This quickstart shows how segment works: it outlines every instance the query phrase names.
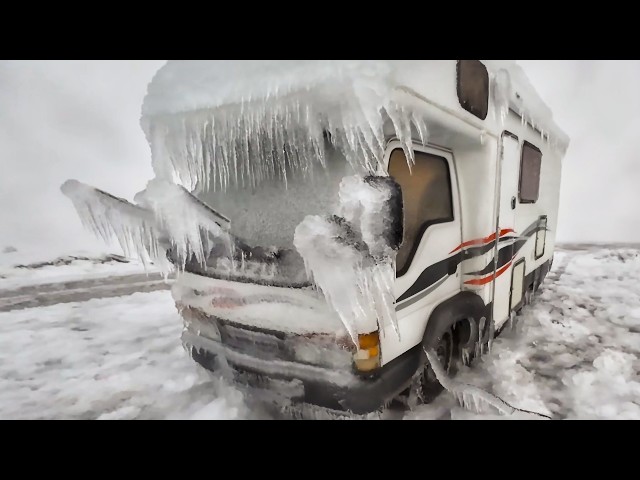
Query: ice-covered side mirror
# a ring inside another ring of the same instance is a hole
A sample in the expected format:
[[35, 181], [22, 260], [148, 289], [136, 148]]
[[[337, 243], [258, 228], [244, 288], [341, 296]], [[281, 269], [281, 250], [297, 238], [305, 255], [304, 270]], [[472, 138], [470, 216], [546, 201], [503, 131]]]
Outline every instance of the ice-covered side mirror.
[[390, 248], [397, 251], [401, 245], [403, 240], [403, 205], [402, 192], [400, 186], [392, 177], [386, 176], [367, 176], [364, 181], [373, 186], [377, 186], [390, 192], [390, 197], [385, 203], [383, 210], [381, 213], [381, 219], [384, 223], [383, 234], [385, 241]]

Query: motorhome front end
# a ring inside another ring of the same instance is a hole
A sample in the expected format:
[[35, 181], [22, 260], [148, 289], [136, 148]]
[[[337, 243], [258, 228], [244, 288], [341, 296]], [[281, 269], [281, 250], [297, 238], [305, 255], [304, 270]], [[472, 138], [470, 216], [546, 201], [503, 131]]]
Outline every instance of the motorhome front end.
[[[429, 402], [441, 389], [425, 356], [425, 348], [435, 348], [445, 369], [478, 353], [511, 316], [525, 305], [550, 269], [555, 245], [561, 163], [568, 141], [516, 65], [490, 61], [450, 61], [310, 62], [301, 69], [285, 61], [255, 65], [281, 92], [266, 88], [244, 93], [234, 82], [246, 66], [222, 63], [214, 77], [201, 76], [207, 66], [197, 62], [170, 65], [150, 84], [142, 123], [151, 144], [157, 177], [183, 185], [171, 203], [161, 199], [150, 186], [138, 205], [155, 213], [156, 224], [144, 228], [161, 231], [157, 245], [143, 244], [144, 253], [164, 248], [178, 270], [172, 293], [185, 323], [183, 341], [196, 361], [211, 371], [230, 368], [239, 380], [276, 391], [288, 401], [362, 414], [375, 411], [405, 391]], [[195, 234], [186, 228], [183, 216], [175, 207], [185, 195], [193, 195]], [[207, 92], [207, 79], [223, 90], [214, 95]], [[174, 91], [189, 88], [192, 95], [187, 102]], [[180, 85], [175, 74], [187, 71]]]

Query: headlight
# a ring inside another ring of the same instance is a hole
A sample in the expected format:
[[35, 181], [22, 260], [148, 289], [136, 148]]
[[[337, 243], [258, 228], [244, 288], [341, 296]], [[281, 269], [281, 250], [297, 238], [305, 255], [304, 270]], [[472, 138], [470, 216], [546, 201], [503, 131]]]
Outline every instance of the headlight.
[[380, 351], [379, 332], [377, 331], [366, 334], [362, 334], [358, 336], [359, 346], [358, 350], [354, 355], [354, 363], [357, 370], [363, 372], [370, 372], [380, 367]]

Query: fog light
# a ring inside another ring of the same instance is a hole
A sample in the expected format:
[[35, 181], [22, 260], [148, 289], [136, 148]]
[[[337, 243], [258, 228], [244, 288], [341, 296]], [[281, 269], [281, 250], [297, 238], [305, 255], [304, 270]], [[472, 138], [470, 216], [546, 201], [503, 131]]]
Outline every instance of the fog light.
[[368, 372], [380, 367], [380, 356], [379, 333], [378, 331], [366, 334], [362, 334], [358, 336], [359, 343], [359, 347], [357, 351], [354, 355], [354, 363], [357, 370], [363, 372]]

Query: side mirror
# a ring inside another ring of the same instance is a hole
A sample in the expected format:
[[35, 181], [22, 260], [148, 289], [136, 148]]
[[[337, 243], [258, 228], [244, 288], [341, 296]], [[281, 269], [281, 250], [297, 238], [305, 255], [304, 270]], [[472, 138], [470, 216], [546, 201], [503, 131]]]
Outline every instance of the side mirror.
[[390, 198], [386, 201], [381, 213], [381, 221], [384, 221], [383, 235], [386, 242], [389, 247], [397, 251], [403, 242], [403, 225], [404, 221], [403, 212], [403, 201], [401, 187], [392, 177], [386, 176], [369, 176], [364, 179], [370, 185], [388, 190], [390, 193]]

